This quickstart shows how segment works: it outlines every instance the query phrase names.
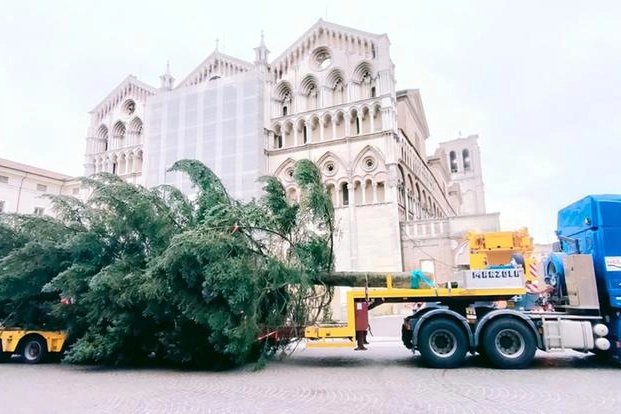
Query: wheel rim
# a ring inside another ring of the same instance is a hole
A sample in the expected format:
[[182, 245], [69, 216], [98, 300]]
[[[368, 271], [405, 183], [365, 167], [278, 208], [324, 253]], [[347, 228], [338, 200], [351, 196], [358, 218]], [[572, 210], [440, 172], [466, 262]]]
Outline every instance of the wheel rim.
[[28, 360], [35, 360], [40, 356], [42, 351], [41, 346], [38, 342], [34, 341], [29, 343], [28, 343], [25, 348], [24, 355]]
[[504, 329], [497, 334], [495, 340], [496, 349], [504, 356], [508, 358], [518, 358], [525, 352], [525, 341], [521, 333], [512, 329]]
[[447, 330], [437, 330], [430, 336], [429, 341], [429, 346], [432, 352], [436, 355], [444, 358], [452, 356], [456, 352], [457, 348], [457, 340], [454, 334]]

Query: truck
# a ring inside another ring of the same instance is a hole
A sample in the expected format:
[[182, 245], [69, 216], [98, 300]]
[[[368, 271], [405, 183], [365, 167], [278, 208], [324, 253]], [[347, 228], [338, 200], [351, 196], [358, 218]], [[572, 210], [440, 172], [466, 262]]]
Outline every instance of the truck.
[[[403, 321], [401, 336], [404, 346], [419, 354], [424, 364], [436, 368], [453, 368], [461, 366], [468, 354], [480, 354], [494, 366], [503, 369], [516, 369], [529, 367], [538, 349], [546, 352], [570, 350], [593, 353], [619, 361], [621, 357], [621, 195], [590, 195], [558, 211], [555, 251], [541, 261], [544, 273], [545, 290], [539, 291], [528, 288], [537, 276], [530, 258], [520, 260], [516, 252], [531, 249], [523, 234], [503, 238], [501, 233], [470, 239], [475, 268], [462, 270], [448, 283], [420, 288], [393, 288], [389, 275], [385, 287], [371, 287], [347, 292], [347, 322], [337, 325], [315, 325], [304, 328], [307, 347], [348, 347], [362, 349], [359, 331], [368, 318], [367, 311], [384, 303], [424, 303]], [[495, 257], [509, 263], [500, 265], [488, 259]]]

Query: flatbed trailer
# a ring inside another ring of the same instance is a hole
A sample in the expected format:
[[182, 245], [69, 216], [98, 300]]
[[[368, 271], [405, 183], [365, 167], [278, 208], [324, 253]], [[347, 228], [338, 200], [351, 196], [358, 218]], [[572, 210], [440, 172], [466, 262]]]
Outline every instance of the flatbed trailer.
[[[418, 351], [423, 361], [429, 366], [437, 368], [452, 368], [460, 366], [468, 353], [479, 353], [489, 360], [495, 367], [509, 369], [527, 367], [532, 362], [536, 350], [551, 351], [572, 349], [584, 352], [606, 352], [610, 347], [610, 342], [606, 337], [609, 331], [596, 308], [568, 308], [562, 311], [529, 311], [520, 308], [520, 302], [515, 302], [514, 298], [525, 298], [528, 294], [524, 284], [524, 272], [515, 268], [507, 271], [519, 274], [519, 278], [513, 277], [505, 280], [510, 287], [470, 288], [465, 287], [413, 289], [391, 288], [389, 276], [386, 288], [372, 288], [348, 291], [347, 296], [347, 321], [341, 324], [322, 324], [305, 327], [304, 334], [307, 348], [333, 348], [340, 347], [361, 349], [359, 330], [365, 330], [368, 319], [367, 311], [385, 303], [425, 303], [422, 307], [404, 319], [401, 331], [401, 336], [404, 346], [414, 352]], [[486, 276], [483, 282], [497, 285], [505, 281], [486, 277], [497, 272], [492, 270], [461, 271], [460, 275], [466, 278], [465, 285], [475, 277]], [[507, 303], [512, 307], [498, 308], [498, 303]]]
[[28, 330], [16, 328], [0, 329], [0, 362], [10, 359], [12, 355], [17, 354], [21, 356], [24, 362], [34, 364], [45, 361], [47, 357], [60, 355], [64, 349], [67, 337], [65, 332], [61, 331]]
[[331, 324], [319, 324], [306, 327], [304, 331], [304, 337], [307, 341], [306, 348], [330, 348], [335, 347], [356, 348], [356, 319], [367, 318], [365, 312], [385, 303], [404, 303], [449, 301], [463, 305], [477, 301], [495, 301], [506, 300], [517, 295], [521, 295], [526, 292], [524, 287], [489, 289], [443, 288], [414, 289], [406, 288], [391, 288], [390, 274], [387, 278], [387, 288], [372, 288], [348, 291], [346, 305], [347, 320], [343, 323]]

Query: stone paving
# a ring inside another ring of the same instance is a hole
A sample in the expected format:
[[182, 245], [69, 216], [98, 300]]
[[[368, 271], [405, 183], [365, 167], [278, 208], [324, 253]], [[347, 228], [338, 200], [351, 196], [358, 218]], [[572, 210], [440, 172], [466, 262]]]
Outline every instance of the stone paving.
[[[273, 362], [261, 371], [255, 372], [249, 367], [231, 372], [193, 372], [157, 369], [108, 369], [50, 364], [31, 366], [14, 361], [0, 365], [0, 391], [3, 412], [24, 413], [324, 413], [350, 412], [381, 413], [610, 413], [621, 410], [621, 367], [598, 362], [595, 358], [576, 353], [538, 354], [534, 366], [528, 370], [505, 371], [486, 368], [477, 357], [469, 358], [465, 367], [452, 370], [427, 369], [394, 337], [383, 335], [385, 328], [377, 321], [368, 351], [336, 350], [297, 350], [288, 358]], [[389, 318], [382, 324], [391, 327], [398, 326], [398, 318]]]

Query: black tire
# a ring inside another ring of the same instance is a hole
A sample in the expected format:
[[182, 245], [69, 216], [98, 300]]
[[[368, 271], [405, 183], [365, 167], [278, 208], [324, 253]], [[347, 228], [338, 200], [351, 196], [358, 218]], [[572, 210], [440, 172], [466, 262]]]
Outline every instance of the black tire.
[[426, 365], [435, 368], [454, 368], [460, 366], [464, 361], [469, 345], [468, 339], [463, 327], [456, 321], [444, 318], [439, 319], [433, 319], [424, 323], [418, 335], [418, 348], [422, 359]]
[[520, 321], [509, 318], [501, 318], [501, 319], [490, 321], [484, 332], [482, 341], [483, 347], [483, 353], [486, 359], [498, 368], [505, 369], [520, 369], [528, 367], [532, 362], [537, 348], [535, 336], [530, 327]]
[[20, 346], [21, 352], [20, 352], [24, 362], [31, 364], [35, 364], [39, 363], [44, 360], [47, 354], [47, 347], [45, 342], [42, 337], [36, 336], [29, 336], [21, 340]]

